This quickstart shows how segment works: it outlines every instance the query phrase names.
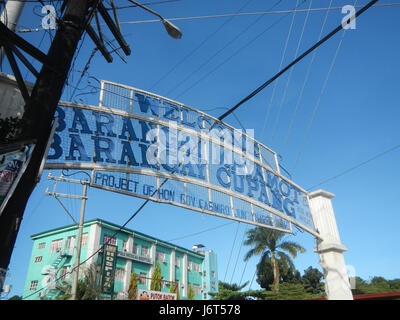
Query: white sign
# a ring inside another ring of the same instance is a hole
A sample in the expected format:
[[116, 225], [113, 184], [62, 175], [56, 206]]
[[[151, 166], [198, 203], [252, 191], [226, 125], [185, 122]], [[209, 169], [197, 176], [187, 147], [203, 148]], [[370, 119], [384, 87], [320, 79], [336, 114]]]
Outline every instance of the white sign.
[[165, 292], [155, 291], [148, 290], [138, 289], [137, 300], [177, 300], [177, 295], [174, 293], [169, 293]]

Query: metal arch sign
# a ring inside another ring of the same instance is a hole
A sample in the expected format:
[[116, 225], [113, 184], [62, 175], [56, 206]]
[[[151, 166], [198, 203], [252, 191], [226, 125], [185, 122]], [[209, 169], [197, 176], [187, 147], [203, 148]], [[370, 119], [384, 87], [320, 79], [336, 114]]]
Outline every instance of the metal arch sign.
[[308, 193], [280, 173], [276, 153], [254, 139], [253, 130], [238, 130], [198, 110], [166, 98], [134, 88], [102, 80], [98, 106], [60, 102], [56, 112], [58, 123], [45, 165], [45, 169], [73, 169], [88, 170], [92, 172], [90, 185], [97, 188], [170, 204], [220, 217], [291, 233], [293, 224], [316, 236], [308, 202]]

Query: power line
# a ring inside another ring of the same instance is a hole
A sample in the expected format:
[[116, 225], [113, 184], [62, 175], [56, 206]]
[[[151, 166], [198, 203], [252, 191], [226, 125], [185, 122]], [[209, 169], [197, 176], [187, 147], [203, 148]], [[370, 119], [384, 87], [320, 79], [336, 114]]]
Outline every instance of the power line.
[[231, 250], [229, 257], [228, 263], [227, 264], [226, 271], [224, 277], [224, 283], [225, 281], [225, 280], [229, 266], [230, 262], [234, 247], [240, 224], [240, 222], [238, 222], [237, 228], [234, 239]]
[[[198, 16], [174, 18], [168, 18], [169, 21], [176, 21], [195, 20], [199, 20], [213, 18], [222, 18], [234, 16], [242, 16], [261, 15], [276, 14], [299, 13], [303, 13], [309, 11], [306, 9], [293, 9], [291, 10], [272, 11], [254, 12], [242, 13], [222, 14], [218, 15]], [[159, 20], [153, 19], [149, 20], [131, 21], [120, 22], [120, 24], [133, 24], [148, 23], [159, 22]], [[340, 10], [344, 7], [333, 7], [329, 8], [317, 8], [311, 9], [311, 12], [329, 11], [336, 10]], [[381, 7], [385, 7], [400, 6], [400, 3], [390, 3], [386, 4], [378, 4], [371, 6], [377, 8]], [[361, 4], [358, 6], [353, 6], [356, 8], [362, 8]]]
[[[283, 96], [282, 96], [277, 116], [272, 130], [271, 139], [270, 138], [271, 143], [270, 144], [272, 145], [279, 122], [282, 109], [287, 93], [287, 90], [289, 86], [293, 72], [295, 68], [296, 67], [294, 67], [290, 69], [289, 73], [284, 90]], [[298, 54], [303, 37], [306, 26], [307, 26], [310, 10], [309, 10], [304, 21], [302, 30], [298, 42], [294, 58], [296, 58]], [[309, 9], [311, 9], [312, 4], [312, 0], [310, 2]]]
[[[151, 86], [149, 90], [151, 90], [159, 83], [163, 80], [169, 75], [179, 66], [184, 62], [191, 56], [196, 52], [208, 41], [215, 35], [226, 25], [230, 22], [231, 22], [234, 17], [235, 16], [232, 16], [222, 24], [213, 32], [188, 54], [175, 65], [165, 74], [161, 77]], [[253, 0], [250, 0], [244, 4], [237, 12], [239, 12], [245, 7]]]
[[[230, 114], [231, 112], [235, 110], [244, 103], [252, 98], [265, 88], [289, 69], [304, 58], [306, 56], [332, 37], [334, 35], [338, 32], [343, 29], [342, 23], [332, 31], [321, 40], [315, 44], [287, 66], [271, 78], [265, 82], [250, 94], [233, 107], [228, 111], [218, 118], [220, 121]], [[356, 12], [354, 16], [350, 18], [347, 22], [348, 23], [359, 16], [379, 0], [372, 0], [360, 10]]]
[[[291, 132], [297, 113], [300, 103], [302, 99], [305, 87], [308, 81], [311, 69], [312, 66], [317, 53], [317, 51], [314, 51], [308, 66], [301, 90], [294, 109], [293, 115], [292, 115], [288, 130], [284, 140], [282, 150], [282, 154], [284, 154], [286, 147], [287, 142]], [[327, 20], [329, 13], [329, 9], [326, 13], [324, 20], [321, 27], [320, 33], [318, 38], [318, 42], [321, 39]], [[331, 7], [333, 0], [330, 0], [329, 8]]]
[[218, 229], [219, 228], [229, 225], [234, 223], [235, 222], [231, 222], [207, 229], [194, 233], [190, 234], [180, 237], [169, 240], [166, 241], [170, 242], [175, 241], [190, 237], [207, 232]]
[[[279, 80], [275, 82], [272, 92], [271, 96], [270, 101], [267, 107], [267, 110], [261, 135], [261, 139], [264, 135], [264, 131], [266, 127], [268, 120], [269, 113], [272, 105], [273, 100], [274, 100], [277, 87]], [[284, 49], [281, 58], [280, 64], [278, 70], [279, 72], [282, 68], [288, 44], [292, 30], [296, 14], [295, 12], [292, 17], [291, 23], [289, 29], [289, 30], [284, 47]], [[297, 7], [299, 3], [297, 0]]]
[[[292, 170], [292, 174], [294, 174], [294, 172], [300, 159], [300, 157], [306, 141], [308, 137], [314, 120], [320, 105], [322, 97], [326, 89], [328, 82], [329, 79], [337, 58], [339, 52], [345, 35], [346, 33], [346, 29], [344, 29], [336, 50], [327, 74], [325, 79], [315, 106], [314, 107], [310, 122], [309, 123], [302, 141]], [[358, 0], [355, 0], [356, 4]]]
[[[168, 95], [179, 87], [183, 84], [187, 82], [187, 80], [191, 78], [191, 77], [205, 66], [220, 53], [242, 36], [244, 34], [254, 25], [264, 17], [260, 16], [249, 24], [240, 32], [232, 39], [216, 52], [202, 64], [194, 71], [192, 72], [177, 85], [166, 93], [166, 95]], [[205, 77], [203, 77], [193, 85], [175, 97], [175, 99], [176, 99], [182, 95], [195, 86], [198, 82], [202, 81]], [[283, 0], [279, 0], [270, 8], [272, 8], [278, 5]]]
[[400, 148], [400, 144], [397, 145], [370, 158], [346, 170], [342, 172], [324, 180], [323, 181], [308, 188], [305, 190], [309, 191], [314, 188], [333, 180], [338, 178], [355, 170], [362, 166], [379, 158], [389, 153], [394, 151], [399, 148]]
[[265, 33], [270, 30], [276, 25], [280, 23], [287, 16], [283, 16], [270, 25], [260, 33], [253, 38], [244, 45], [237, 50], [231, 55], [213, 69], [197, 81], [184, 91], [175, 98], [177, 98], [184, 94], [206, 78], [217, 70], [225, 64], [231, 59], [238, 54], [244, 49], [249, 47], [249, 45], [259, 38]]

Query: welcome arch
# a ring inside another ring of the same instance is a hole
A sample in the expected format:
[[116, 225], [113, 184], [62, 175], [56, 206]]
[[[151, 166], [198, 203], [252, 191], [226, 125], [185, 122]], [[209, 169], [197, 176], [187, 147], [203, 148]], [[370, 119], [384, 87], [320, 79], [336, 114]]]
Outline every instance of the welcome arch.
[[172, 100], [135, 88], [102, 80], [101, 84], [99, 106], [60, 102], [55, 115], [58, 121], [45, 165], [45, 169], [70, 169], [87, 170], [91, 172], [90, 186], [97, 188], [168, 204], [232, 220], [291, 233], [294, 224], [317, 238], [317, 251], [321, 257], [321, 264], [325, 272], [328, 298], [352, 298], [342, 252], [347, 249], [341, 245], [330, 200], [334, 195], [322, 191], [311, 194], [281, 174], [276, 153], [253, 138], [255, 132], [238, 130], [201, 111]]

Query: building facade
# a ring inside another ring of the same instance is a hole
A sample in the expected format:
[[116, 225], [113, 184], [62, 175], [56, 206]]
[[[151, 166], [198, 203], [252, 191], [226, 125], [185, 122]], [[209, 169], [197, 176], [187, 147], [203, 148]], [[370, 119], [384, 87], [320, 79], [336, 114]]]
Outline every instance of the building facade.
[[[196, 252], [126, 228], [119, 230], [120, 226], [98, 219], [85, 222], [83, 229], [80, 260], [82, 264], [79, 270], [79, 278], [83, 278], [84, 272], [88, 267], [94, 263], [101, 277], [101, 267], [103, 259], [103, 250], [98, 251], [104, 242], [117, 247], [114, 282], [113, 299], [127, 299], [130, 277], [133, 270], [139, 278], [138, 288], [149, 290], [153, 271], [157, 263], [160, 263], [163, 282], [161, 291], [169, 292], [171, 282], [175, 282], [179, 290], [180, 299], [187, 299], [189, 286], [193, 288], [196, 300], [205, 300], [210, 299], [209, 292], [218, 292], [217, 255], [211, 250]], [[24, 288], [23, 299], [31, 300], [42, 299], [55, 299], [61, 292], [58, 285], [72, 282], [71, 271], [74, 265], [78, 229], [77, 225], [70, 225], [30, 236], [34, 242]], [[112, 298], [105, 294], [104, 298]]]

